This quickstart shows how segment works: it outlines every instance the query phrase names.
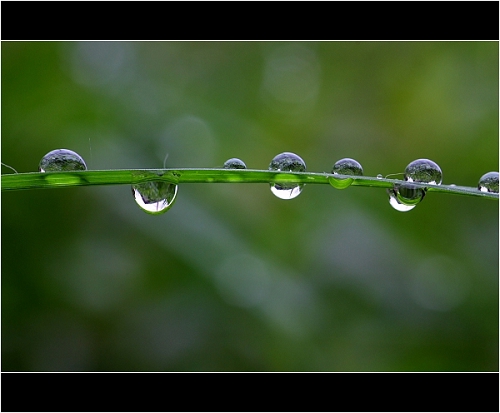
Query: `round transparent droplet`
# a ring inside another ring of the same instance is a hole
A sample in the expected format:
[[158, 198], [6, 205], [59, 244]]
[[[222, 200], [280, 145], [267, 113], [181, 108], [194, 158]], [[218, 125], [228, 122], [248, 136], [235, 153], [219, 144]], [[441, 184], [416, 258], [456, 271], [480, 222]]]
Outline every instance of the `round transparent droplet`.
[[352, 175], [359, 176], [363, 176], [363, 169], [360, 163], [353, 159], [349, 158], [343, 158], [335, 163], [332, 169], [332, 174]]
[[478, 184], [478, 189], [483, 192], [489, 192], [498, 193], [499, 191], [499, 173], [497, 172], [488, 172], [481, 177]]
[[156, 181], [152, 182], [147, 182], [135, 185], [132, 185], [132, 193], [137, 204], [146, 212], [150, 214], [162, 214], [171, 208], [176, 199], [178, 187], [176, 184], [160, 181]]
[[405, 180], [409, 182], [416, 182], [427, 183], [435, 185], [440, 185], [442, 181], [442, 172], [439, 166], [434, 162], [430, 160], [426, 159], [419, 159], [412, 162], [406, 167], [405, 172]]
[[[332, 175], [342, 175], [363, 176], [363, 170], [361, 164], [355, 160], [350, 158], [343, 158], [335, 163], [332, 169]], [[339, 189], [344, 189], [348, 187], [352, 184], [353, 180], [352, 178], [346, 178], [330, 177], [329, 182], [334, 188]]]
[[352, 178], [347, 178], [341, 179], [333, 177], [329, 177], [328, 180], [329, 182], [334, 188], [339, 189], [344, 189], [348, 187], [352, 184], [353, 180]]
[[377, 174], [376, 178], [379, 179], [383, 179], [383, 175], [381, 174]]
[[237, 158], [231, 158], [224, 163], [223, 168], [228, 169], [246, 169], [246, 165], [241, 159]]
[[74, 171], [87, 170], [87, 167], [82, 157], [75, 152], [67, 149], [58, 149], [50, 152], [45, 155], [41, 160], [39, 164], [39, 172]]
[[[295, 154], [290, 152], [284, 152], [274, 157], [269, 166], [269, 171], [294, 172], [305, 172], [306, 166], [302, 158]], [[272, 193], [279, 198], [287, 200], [297, 197], [301, 192], [303, 190], [304, 184], [271, 183], [270, 185]]]
[[416, 205], [422, 201], [425, 195], [425, 190], [415, 185], [409, 184], [402, 184], [398, 185], [395, 185], [392, 189], [388, 189], [387, 191], [389, 195], [389, 201], [391, 206], [398, 211], [402, 212], [406, 212], [412, 210]]
[[413, 209], [416, 205], [406, 205], [400, 202], [397, 197], [396, 193], [392, 190], [388, 189], [387, 191], [389, 195], [389, 201], [391, 206], [396, 210], [402, 212], [407, 212]]

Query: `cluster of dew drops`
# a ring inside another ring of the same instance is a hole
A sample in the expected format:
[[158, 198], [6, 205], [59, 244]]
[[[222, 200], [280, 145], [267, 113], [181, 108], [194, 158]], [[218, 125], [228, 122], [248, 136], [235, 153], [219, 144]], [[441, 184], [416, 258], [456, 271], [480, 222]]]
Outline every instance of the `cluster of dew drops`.
[[[404, 183], [394, 184], [393, 188], [387, 190], [390, 204], [397, 211], [406, 212], [411, 210], [422, 201], [426, 193], [426, 189], [413, 183], [436, 185], [440, 185], [442, 181], [442, 171], [436, 163], [427, 159], [418, 159], [407, 165], [404, 174]], [[177, 197], [178, 185], [162, 181], [154, 181], [132, 185], [132, 194], [137, 204], [146, 212], [150, 214], [161, 214], [171, 208]], [[39, 163], [39, 172], [74, 171], [88, 170], [82, 157], [69, 149], [57, 149], [46, 154]], [[330, 184], [337, 189], [344, 189], [351, 185], [354, 180], [347, 176], [363, 176], [363, 169], [359, 162], [350, 158], [344, 158], [333, 164], [332, 175], [329, 179]], [[284, 152], [274, 157], [269, 166], [269, 171], [286, 172], [306, 172], [306, 164], [300, 156], [290, 152]], [[303, 191], [304, 184], [285, 183], [287, 184], [271, 183], [270, 188], [272, 193], [278, 198], [287, 200], [295, 198]], [[477, 187], [479, 191], [499, 193], [499, 172], [488, 172], [481, 177]], [[247, 169], [245, 163], [237, 158], [231, 158], [224, 163], [223, 169]], [[376, 177], [381, 179], [382, 175]]]

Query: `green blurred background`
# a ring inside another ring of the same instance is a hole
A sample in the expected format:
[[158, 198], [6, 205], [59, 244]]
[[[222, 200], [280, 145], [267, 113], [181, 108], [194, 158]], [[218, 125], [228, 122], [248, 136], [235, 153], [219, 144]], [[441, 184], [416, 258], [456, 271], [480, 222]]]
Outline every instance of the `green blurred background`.
[[[341, 191], [326, 185], [308, 185], [297, 199], [286, 201], [274, 197], [266, 184], [188, 184], [180, 187], [174, 208], [159, 216], [146, 215], [134, 202], [129, 186], [85, 187], [1, 193], [2, 371], [498, 371], [499, 342], [498, 293], [499, 250], [498, 202], [463, 196], [430, 193], [414, 210], [403, 214], [391, 208], [385, 190], [354, 187]], [[402, 172], [410, 161], [427, 157], [442, 166], [444, 184], [476, 186], [481, 174], [499, 169], [499, 42], [2, 42], [1, 47], [2, 161], [22, 172], [36, 171], [42, 155], [56, 148], [72, 149], [85, 158], [89, 169], [160, 168], [167, 153], [167, 167], [220, 167], [229, 157], [240, 157], [251, 169], [266, 169], [274, 156], [287, 150], [301, 155], [311, 172], [330, 172], [334, 162], [344, 157], [356, 158], [369, 176]]]

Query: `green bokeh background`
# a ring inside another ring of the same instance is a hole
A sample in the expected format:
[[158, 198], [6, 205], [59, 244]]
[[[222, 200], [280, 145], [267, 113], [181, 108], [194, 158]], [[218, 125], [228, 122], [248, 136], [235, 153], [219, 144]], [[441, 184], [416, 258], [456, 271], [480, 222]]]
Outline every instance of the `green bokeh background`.
[[[129, 186], [64, 188], [1, 193], [2, 371], [498, 371], [499, 340], [498, 295], [499, 247], [498, 202], [462, 196], [430, 193], [413, 211], [402, 213], [391, 209], [385, 190], [354, 187], [339, 191], [327, 185], [308, 185], [297, 199], [286, 201], [274, 197], [266, 184], [188, 184], [180, 187], [174, 207], [162, 216], [147, 215], [135, 204]], [[239, 156], [252, 169], [266, 169], [274, 156], [287, 150], [301, 155], [311, 172], [329, 172], [336, 160], [349, 156], [359, 161], [369, 176], [402, 172], [413, 159], [430, 158], [442, 167], [444, 184], [476, 186], [481, 174], [499, 169], [499, 42], [2, 42], [1, 47], [2, 161], [22, 172], [36, 171], [42, 155], [56, 148], [72, 149], [85, 158], [89, 169], [148, 168], [168, 167], [221, 167], [226, 159]]]

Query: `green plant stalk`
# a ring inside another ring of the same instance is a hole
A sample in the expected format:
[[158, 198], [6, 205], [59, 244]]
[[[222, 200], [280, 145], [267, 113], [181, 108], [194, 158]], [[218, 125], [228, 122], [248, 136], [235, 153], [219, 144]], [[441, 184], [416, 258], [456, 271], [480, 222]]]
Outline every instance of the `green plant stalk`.
[[[327, 173], [295, 172], [279, 172], [264, 170], [204, 168], [182, 168], [178, 169], [144, 169], [122, 170], [101, 170], [60, 172], [1, 174], [1, 191], [7, 191], [82, 186], [127, 184], [131, 185], [154, 181], [164, 181], [176, 184], [197, 183], [239, 183], [322, 184], [330, 184], [330, 180], [339, 180], [348, 179], [352, 180], [351, 186], [391, 188], [396, 184], [402, 184], [406, 181], [363, 176], [335, 175]], [[475, 196], [495, 200], [499, 199], [499, 193], [481, 192], [477, 188], [449, 185], [435, 185], [420, 183], [411, 183], [417, 187], [426, 188], [428, 192], [442, 192], [460, 195]]]

